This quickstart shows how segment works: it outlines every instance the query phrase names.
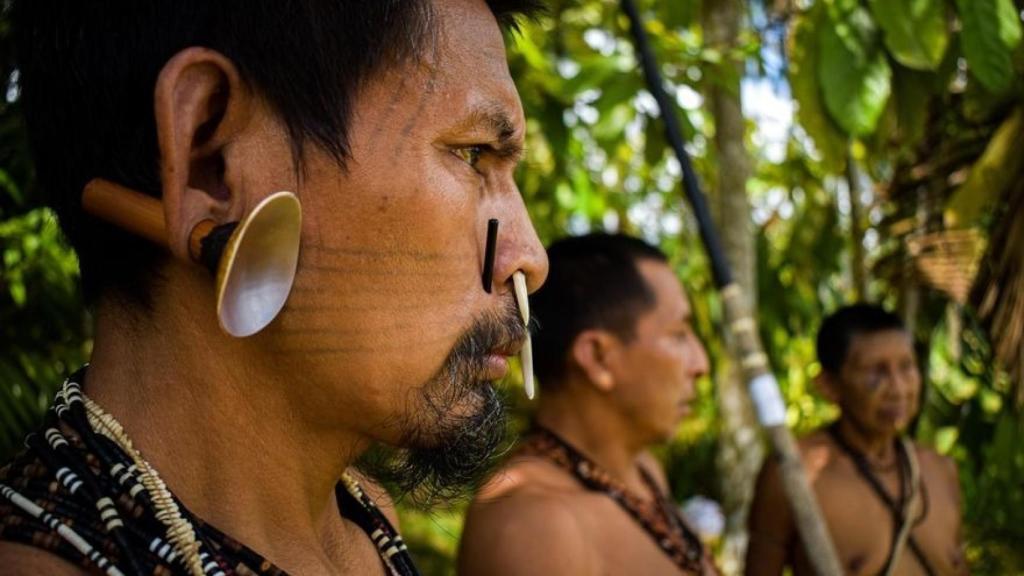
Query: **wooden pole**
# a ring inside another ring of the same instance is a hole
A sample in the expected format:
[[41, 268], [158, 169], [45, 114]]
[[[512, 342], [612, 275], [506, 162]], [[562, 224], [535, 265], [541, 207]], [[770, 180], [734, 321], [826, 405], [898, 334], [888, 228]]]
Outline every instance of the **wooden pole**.
[[781, 479], [810, 562], [818, 576], [841, 576], [843, 572], [826, 526], [804, 470], [797, 445], [785, 423], [785, 406], [777, 383], [769, 369], [768, 362], [758, 335], [756, 322], [749, 310], [742, 289], [734, 281], [695, 171], [686, 152], [674, 105], [667, 95], [634, 0], [620, 0], [629, 20], [635, 45], [648, 86], [659, 107], [666, 131], [667, 139], [682, 167], [684, 191], [693, 210], [710, 262], [716, 285], [720, 290], [728, 329], [734, 338], [741, 366], [748, 383], [748, 390], [761, 424], [770, 440], [780, 467]]

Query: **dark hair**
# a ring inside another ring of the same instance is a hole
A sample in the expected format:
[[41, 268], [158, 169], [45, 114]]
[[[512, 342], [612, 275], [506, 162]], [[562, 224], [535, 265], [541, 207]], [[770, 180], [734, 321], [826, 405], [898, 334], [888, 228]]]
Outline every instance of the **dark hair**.
[[899, 317], [877, 305], [861, 303], [840, 308], [824, 320], [819, 330], [816, 343], [818, 360], [824, 371], [834, 374], [839, 373], [848, 353], [853, 338], [859, 335], [895, 330], [906, 331], [905, 325]]
[[668, 261], [663, 251], [636, 238], [615, 234], [596, 233], [583, 236], [565, 238], [552, 243], [548, 249], [549, 274], [545, 283], [531, 298], [531, 313], [538, 325], [534, 339], [535, 373], [548, 389], [564, 378], [568, 354], [577, 335], [585, 330], [597, 328], [610, 330], [627, 341], [634, 337], [637, 317], [656, 305], [655, 295], [639, 271], [637, 264], [640, 260]]
[[[12, 14], [21, 93], [42, 197], [55, 209], [67, 237], [79, 255], [86, 298], [92, 301], [109, 286], [144, 304], [156, 264], [165, 252], [82, 214], [80, 194], [87, 181], [101, 176], [159, 198], [158, 154], [153, 106], [153, 91], [159, 71], [174, 54], [190, 46], [203, 46], [220, 52], [235, 63], [244, 81], [265, 99], [287, 128], [298, 169], [305, 144], [310, 141], [333, 156], [341, 166], [349, 155], [348, 125], [357, 88], [369, 77], [401, 61], [421, 54], [433, 37], [431, 2], [427, 0], [172, 0], [118, 1], [14, 0]], [[538, 0], [488, 0], [488, 4], [501, 24], [514, 27], [515, 17], [537, 10]]]

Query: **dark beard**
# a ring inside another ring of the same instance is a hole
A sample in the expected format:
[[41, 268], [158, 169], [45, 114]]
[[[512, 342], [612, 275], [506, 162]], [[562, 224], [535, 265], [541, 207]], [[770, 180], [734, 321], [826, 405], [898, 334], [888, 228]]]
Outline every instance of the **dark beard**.
[[358, 468], [386, 486], [395, 499], [407, 499], [417, 506], [426, 507], [463, 498], [476, 489], [510, 444], [505, 405], [490, 382], [480, 380], [487, 355], [492, 351], [523, 340], [526, 334], [514, 303], [510, 300], [502, 312], [486, 314], [475, 322], [460, 338], [440, 370], [428, 383], [414, 391], [407, 423], [397, 423], [404, 430], [401, 448], [377, 445], [360, 458]]

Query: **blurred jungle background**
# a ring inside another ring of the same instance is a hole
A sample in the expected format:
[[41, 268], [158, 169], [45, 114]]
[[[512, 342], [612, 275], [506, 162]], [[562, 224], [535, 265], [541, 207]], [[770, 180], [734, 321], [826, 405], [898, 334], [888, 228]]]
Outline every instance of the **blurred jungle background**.
[[[641, 9], [696, 164], [741, 283], [751, 289], [766, 347], [788, 403], [788, 422], [799, 433], [828, 422], [836, 413], [814, 394], [814, 335], [823, 316], [844, 302], [880, 301], [902, 314], [916, 338], [928, 390], [913, 434], [957, 462], [962, 485], [969, 561], [976, 574], [1024, 574], [1024, 365], [1024, 44], [1022, 40], [1022, 0], [641, 0]], [[661, 244], [690, 292], [715, 373], [703, 383], [699, 409], [662, 451], [677, 498], [702, 494], [721, 502], [728, 521], [715, 549], [727, 574], [741, 570], [746, 505], [765, 448], [719, 332], [720, 308], [696, 229], [680, 191], [678, 163], [668, 149], [654, 101], [643, 85], [622, 10], [616, 0], [551, 0], [549, 12], [508, 39], [510, 64], [528, 116], [527, 159], [519, 173], [521, 189], [543, 240], [596, 229], [627, 231]], [[78, 295], [76, 258], [63, 242], [52, 214], [34, 200], [34, 174], [19, 113], [18, 72], [11, 57], [9, 22], [0, 15], [0, 462], [8, 459], [47, 406], [63, 377], [88, 358], [91, 323]], [[450, 574], [461, 526], [460, 506], [428, 513], [403, 507], [403, 530], [426, 574]]]

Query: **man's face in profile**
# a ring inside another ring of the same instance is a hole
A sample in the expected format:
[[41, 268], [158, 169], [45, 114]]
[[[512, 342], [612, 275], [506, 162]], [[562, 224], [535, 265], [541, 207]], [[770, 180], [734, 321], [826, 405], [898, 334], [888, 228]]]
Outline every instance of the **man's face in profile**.
[[[359, 437], [411, 450], [400, 458], [389, 457], [387, 466], [404, 469], [418, 480], [441, 484], [467, 479], [496, 447], [503, 433], [500, 405], [490, 382], [504, 376], [503, 356], [515, 354], [525, 334], [514, 305], [509, 276], [516, 268], [525, 271], [534, 290], [546, 273], [546, 259], [513, 179], [525, 128], [521, 104], [507, 68], [503, 36], [484, 0], [459, 0], [434, 3], [434, 36], [418, 59], [371, 78], [360, 88], [350, 126], [351, 158], [343, 170], [321, 150], [307, 149], [306, 172], [298, 187], [304, 211], [302, 249], [294, 290], [280, 318], [263, 336], [278, 370], [288, 370], [307, 393], [297, 410], [318, 420], [330, 435]], [[501, 221], [492, 294], [480, 286], [487, 219], [496, 217]], [[254, 157], [267, 164], [268, 180], [291, 159], [254, 149]]]
[[688, 300], [676, 275], [666, 263], [652, 260], [644, 260], [637, 263], [638, 270], [655, 298], [655, 306], [637, 318], [633, 338], [624, 345], [621, 363], [616, 373], [616, 400], [632, 418], [636, 429], [647, 436], [651, 442], [659, 442], [672, 437], [682, 419], [690, 413], [692, 404], [696, 399], [696, 380], [707, 373], [709, 368], [707, 355], [691, 324], [691, 311]]
[[918, 408], [921, 383], [917, 362], [910, 336], [904, 330], [886, 330], [877, 332], [857, 335], [852, 338], [839, 375], [838, 399], [844, 418], [848, 418], [860, 428], [872, 434], [892, 435], [903, 431], [913, 418]]

